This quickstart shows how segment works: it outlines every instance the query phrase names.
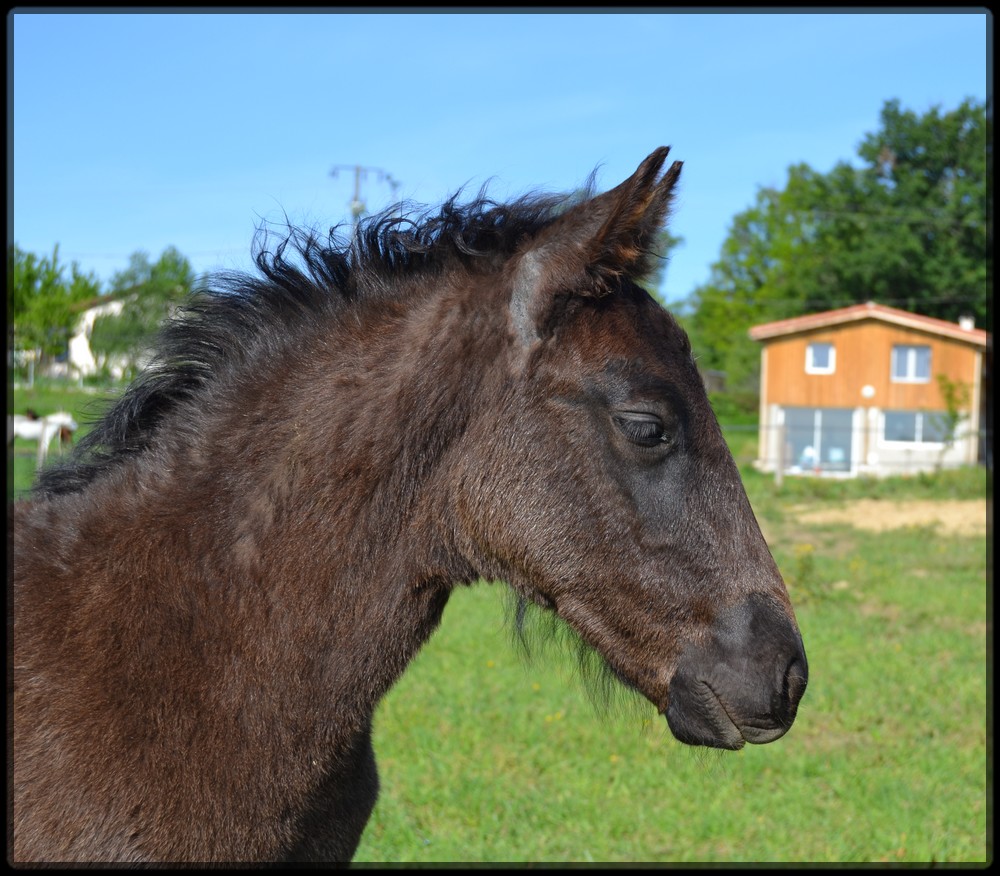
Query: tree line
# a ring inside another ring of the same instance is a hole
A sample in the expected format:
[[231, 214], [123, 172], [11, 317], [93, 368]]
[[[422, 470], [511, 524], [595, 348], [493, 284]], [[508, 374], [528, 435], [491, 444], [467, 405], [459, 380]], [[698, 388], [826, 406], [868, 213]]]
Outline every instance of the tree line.
[[747, 336], [753, 325], [870, 301], [954, 322], [964, 315], [973, 317], [977, 326], [992, 331], [989, 301], [987, 194], [987, 107], [968, 99], [949, 112], [936, 107], [922, 115], [903, 109], [897, 99], [883, 104], [879, 130], [863, 136], [855, 163], [839, 162], [829, 173], [820, 173], [803, 163], [790, 167], [784, 188], [759, 187], [754, 204], [735, 217], [708, 279], [683, 302], [679, 315], [690, 335], [700, 366], [725, 372], [730, 390], [756, 392], [759, 381], [759, 346]]
[[193, 289], [197, 277], [188, 259], [173, 247], [168, 247], [155, 262], [143, 250], [132, 253], [127, 267], [113, 275], [105, 290], [96, 275], [83, 273], [75, 262], [67, 266], [60, 261], [57, 244], [50, 256], [39, 256], [12, 244], [8, 250], [8, 322], [13, 330], [13, 350], [17, 356], [26, 354], [42, 366], [66, 353], [69, 340], [77, 331], [84, 312], [97, 305], [117, 301], [121, 303], [121, 311], [95, 317], [89, 339], [90, 349], [99, 363], [118, 362], [129, 375], [142, 363], [150, 339], [160, 324]]
[[[854, 162], [841, 162], [824, 174], [803, 163], [790, 166], [784, 188], [760, 187], [752, 206], [735, 216], [709, 278], [674, 309], [691, 338], [700, 367], [724, 372], [729, 390], [755, 396], [759, 380], [759, 348], [747, 332], [755, 324], [871, 301], [951, 321], [971, 315], [978, 326], [992, 330], [989, 300], [987, 196], [988, 118], [986, 106], [969, 99], [947, 112], [936, 106], [921, 116], [890, 99], [882, 107], [879, 129], [863, 136]], [[41, 359], [63, 353], [84, 309], [105, 300], [121, 300], [121, 314], [98, 317], [89, 343], [96, 356], [138, 362], [155, 327], [192, 288], [196, 278], [188, 259], [170, 247], [155, 261], [138, 251], [103, 291], [96, 277], [59, 263], [57, 246], [48, 258], [24, 252], [14, 244], [8, 258], [9, 317], [17, 350], [34, 350]], [[646, 281], [654, 291], [662, 282], [668, 253], [684, 241], [664, 231], [656, 241], [661, 258]]]

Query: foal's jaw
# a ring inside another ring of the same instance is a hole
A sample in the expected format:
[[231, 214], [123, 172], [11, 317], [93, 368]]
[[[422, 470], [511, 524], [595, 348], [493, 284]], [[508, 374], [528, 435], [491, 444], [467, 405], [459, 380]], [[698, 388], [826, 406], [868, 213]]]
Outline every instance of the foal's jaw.
[[[656, 611], [660, 621], [653, 621], [641, 632], [628, 632], [595, 608], [594, 591], [580, 592], [556, 584], [528, 586], [522, 581], [515, 588], [537, 604], [553, 611], [596, 651], [619, 682], [642, 695], [663, 715], [674, 738], [688, 745], [737, 750], [748, 744], [765, 744], [779, 739], [791, 728], [808, 682], [808, 667], [801, 637], [785, 595], [774, 588], [783, 586], [779, 577], [774, 581], [760, 581], [750, 595], [721, 597], [713, 610], [696, 623], [677, 629], [668, 618], [690, 614], [691, 604], [662, 602]], [[619, 586], [627, 604], [638, 605], [644, 600], [642, 594], [624, 584]], [[551, 594], [543, 597], [539, 586]]]

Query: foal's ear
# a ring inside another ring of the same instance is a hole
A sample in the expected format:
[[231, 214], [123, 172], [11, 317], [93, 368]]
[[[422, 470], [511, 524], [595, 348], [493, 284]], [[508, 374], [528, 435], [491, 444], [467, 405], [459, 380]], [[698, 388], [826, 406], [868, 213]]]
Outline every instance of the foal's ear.
[[644, 160], [633, 175], [612, 190], [572, 207], [534, 238], [521, 254], [514, 276], [511, 312], [517, 336], [526, 343], [547, 335], [566, 301], [573, 297], [598, 297], [612, 293], [624, 277], [639, 277], [647, 271], [654, 239], [664, 223], [674, 187], [680, 175], [682, 162], [674, 162], [664, 174], [660, 175], [670, 147], [660, 147]]

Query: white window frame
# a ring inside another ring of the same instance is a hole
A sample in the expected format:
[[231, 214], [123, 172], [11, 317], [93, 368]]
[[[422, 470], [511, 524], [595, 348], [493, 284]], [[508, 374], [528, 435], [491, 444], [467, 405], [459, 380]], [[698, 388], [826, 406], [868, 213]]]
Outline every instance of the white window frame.
[[[806, 345], [806, 351], [805, 370], [807, 374], [815, 374], [826, 375], [835, 373], [836, 363], [836, 346], [831, 342], [813, 342]], [[829, 354], [828, 365], [824, 367], [815, 364], [813, 351], [816, 346], [824, 346], [829, 348]]]
[[[902, 447], [942, 448], [945, 442], [924, 439], [925, 425], [928, 417], [937, 416], [944, 412], [911, 410], [894, 411], [883, 411], [881, 417], [880, 440], [883, 445]], [[915, 436], [913, 441], [908, 440], [892, 439], [886, 437], [886, 422], [887, 416], [892, 414], [897, 415], [911, 415], [914, 419]]]
[[[932, 365], [931, 357], [932, 351], [930, 345], [910, 344], [894, 344], [891, 351], [890, 372], [890, 380], [894, 383], [929, 383], [931, 379]], [[917, 358], [918, 350], [927, 350], [927, 376], [917, 375]], [[904, 373], [897, 373], [897, 365], [902, 363], [900, 357], [905, 355]]]

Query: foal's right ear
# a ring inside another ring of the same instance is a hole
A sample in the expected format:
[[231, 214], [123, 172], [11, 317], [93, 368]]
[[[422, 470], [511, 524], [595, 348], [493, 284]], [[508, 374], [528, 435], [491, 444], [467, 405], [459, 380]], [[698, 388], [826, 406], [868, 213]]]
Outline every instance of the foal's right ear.
[[534, 238], [520, 254], [513, 278], [511, 315], [515, 336], [526, 346], [548, 335], [567, 300], [573, 297], [600, 297], [615, 292], [624, 277], [639, 277], [647, 271], [654, 237], [662, 228], [682, 165], [676, 161], [660, 176], [670, 147], [660, 147], [644, 160], [633, 175], [612, 190], [572, 207], [556, 219]]

